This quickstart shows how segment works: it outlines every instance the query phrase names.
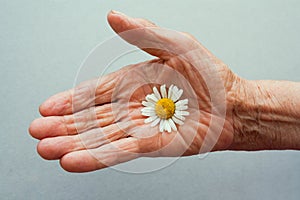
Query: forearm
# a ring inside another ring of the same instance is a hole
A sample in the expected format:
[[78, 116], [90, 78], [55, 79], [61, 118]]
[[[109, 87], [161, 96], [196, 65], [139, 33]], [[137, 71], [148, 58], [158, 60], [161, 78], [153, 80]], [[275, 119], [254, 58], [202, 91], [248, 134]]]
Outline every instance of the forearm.
[[241, 86], [236, 88], [236, 93], [235, 100], [232, 112], [232, 117], [234, 128], [234, 135], [233, 142], [229, 149], [236, 150], [247, 150], [296, 149], [300, 150], [300, 83], [284, 81], [251, 81], [241, 80]]

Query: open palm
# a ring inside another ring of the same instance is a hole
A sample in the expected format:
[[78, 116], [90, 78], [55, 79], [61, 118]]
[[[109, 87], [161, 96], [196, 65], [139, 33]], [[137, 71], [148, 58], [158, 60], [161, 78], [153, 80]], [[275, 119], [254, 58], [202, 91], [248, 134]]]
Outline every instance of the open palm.
[[[59, 159], [63, 168], [68, 171], [80, 172], [96, 170], [109, 166], [128, 161], [141, 156], [173, 156], [192, 155], [211, 150], [220, 150], [225, 149], [231, 144], [233, 135], [233, 127], [231, 119], [231, 101], [232, 89], [239, 78], [232, 73], [225, 65], [208, 51], [190, 35], [184, 33], [168, 34], [164, 30], [145, 20], [130, 18], [122, 14], [111, 12], [108, 16], [109, 23], [116, 32], [124, 39], [158, 58], [153, 60], [125, 67], [120, 70], [95, 80], [85, 82], [71, 90], [54, 95], [41, 105], [40, 112], [44, 117], [35, 120], [31, 125], [29, 130], [32, 136], [41, 140], [38, 146], [38, 153], [46, 159]], [[160, 133], [158, 126], [152, 127], [144, 121], [146, 117], [141, 114], [142, 102], [148, 94], [152, 93], [154, 86], [158, 87], [164, 84], [169, 85], [174, 84], [183, 90], [183, 98], [189, 99], [188, 110], [190, 114], [181, 126], [177, 126], [178, 131]], [[123, 32], [137, 29], [141, 31], [134, 32], [134, 38]], [[209, 141], [204, 143], [206, 136]]]

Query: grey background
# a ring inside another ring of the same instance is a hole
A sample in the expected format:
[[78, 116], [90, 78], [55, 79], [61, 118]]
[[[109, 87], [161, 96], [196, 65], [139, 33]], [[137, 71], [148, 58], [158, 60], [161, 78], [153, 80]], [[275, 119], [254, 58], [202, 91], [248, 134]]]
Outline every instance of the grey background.
[[[37, 141], [28, 136], [27, 129], [31, 121], [39, 116], [37, 108], [48, 96], [72, 87], [79, 66], [92, 48], [114, 34], [106, 22], [106, 15], [109, 10], [115, 9], [132, 16], [148, 18], [161, 26], [192, 33], [209, 49], [219, 57], [239, 75], [249, 79], [282, 79], [299, 81], [300, 65], [299, 53], [300, 47], [299, 33], [300, 29], [300, 2], [296, 0], [210, 0], [160, 1], [138, 0], [112, 1], [88, 0], [0, 0], [0, 57], [1, 71], [0, 125], [2, 129], [0, 136], [0, 199], [231, 199], [300, 199], [300, 153], [295, 151], [267, 152], [223, 152], [213, 153], [201, 161], [196, 156], [181, 159], [169, 167], [152, 173], [139, 175], [128, 174], [109, 169], [83, 174], [74, 174], [63, 171], [57, 161], [46, 161], [40, 158], [36, 152]], [[125, 59], [123, 65], [129, 64]]]

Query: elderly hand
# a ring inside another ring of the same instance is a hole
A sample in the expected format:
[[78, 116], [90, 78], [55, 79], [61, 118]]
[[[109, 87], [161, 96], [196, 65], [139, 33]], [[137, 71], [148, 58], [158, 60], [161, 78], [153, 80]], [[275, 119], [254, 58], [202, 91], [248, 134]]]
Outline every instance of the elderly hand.
[[[161, 156], [180, 156], [193, 155], [212, 150], [213, 151], [229, 149], [233, 142], [234, 130], [233, 108], [236, 99], [245, 81], [231, 72], [228, 67], [208, 51], [193, 37], [185, 33], [173, 33], [163, 29], [146, 20], [131, 18], [116, 12], [109, 12], [108, 21], [115, 32], [130, 43], [158, 58], [153, 60], [125, 67], [120, 70], [102, 77], [98, 80], [87, 81], [70, 90], [52, 96], [40, 106], [40, 112], [43, 117], [33, 121], [29, 129], [32, 136], [40, 140], [37, 149], [40, 155], [47, 160], [60, 159], [61, 166], [67, 171], [76, 172], [85, 172], [103, 168], [144, 156], [156, 157]], [[154, 86], [158, 88], [164, 83], [169, 87], [172, 83], [183, 89], [183, 98], [189, 99], [188, 110], [190, 115], [186, 117], [183, 125], [177, 126], [177, 131], [167, 132], [160, 132], [158, 126], [152, 127], [143, 121], [147, 118], [141, 114], [142, 104], [148, 94], [152, 93]], [[138, 29], [133, 37], [122, 33]], [[144, 81], [149, 84], [142, 85], [132, 91], [136, 84]], [[203, 148], [205, 137], [209, 138], [205, 144], [212, 147]], [[157, 82], [151, 84], [151, 80]], [[216, 100], [212, 104], [212, 98]], [[218, 102], [218, 98], [223, 100]]]

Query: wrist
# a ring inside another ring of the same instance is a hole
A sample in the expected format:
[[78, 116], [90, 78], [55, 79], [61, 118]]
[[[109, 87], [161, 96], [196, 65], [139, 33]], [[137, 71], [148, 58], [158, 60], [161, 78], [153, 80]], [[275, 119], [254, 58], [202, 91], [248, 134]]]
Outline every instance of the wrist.
[[289, 91], [289, 89], [296, 90], [300, 89], [299, 84], [290, 82], [270, 81], [250, 81], [241, 79], [235, 88], [235, 93], [232, 108], [232, 120], [234, 133], [232, 145], [228, 149], [235, 150], [255, 150], [288, 149], [300, 149], [300, 125], [299, 121], [300, 115], [300, 111], [296, 109], [300, 107], [299, 99], [295, 93], [297, 91]]

